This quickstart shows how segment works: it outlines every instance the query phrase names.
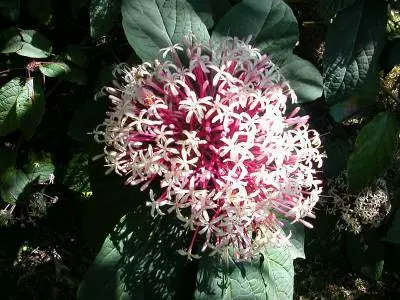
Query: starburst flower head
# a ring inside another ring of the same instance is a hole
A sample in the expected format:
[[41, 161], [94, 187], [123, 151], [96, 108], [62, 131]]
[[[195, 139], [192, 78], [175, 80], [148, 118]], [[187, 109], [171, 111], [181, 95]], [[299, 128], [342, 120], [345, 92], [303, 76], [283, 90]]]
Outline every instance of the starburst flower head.
[[192, 240], [184, 251], [189, 258], [198, 257], [198, 252], [208, 250], [221, 254], [232, 252], [236, 260], [249, 260], [267, 245], [287, 243], [288, 239], [282, 232], [282, 218], [312, 226], [304, 218], [314, 216], [312, 210], [319, 198], [322, 183], [316, 177], [316, 170], [322, 163], [319, 134], [308, 126], [308, 116], [298, 116], [299, 108], [286, 112], [286, 103], [296, 101], [296, 96], [269, 57], [247, 43], [236, 38], [226, 38], [216, 47], [207, 47], [197, 42], [194, 36], [188, 36], [179, 44], [161, 50], [159, 60], [134, 67], [123, 65], [116, 68], [114, 87], [105, 88], [111, 100], [111, 105], [104, 122], [97, 127], [95, 134], [96, 139], [105, 144], [104, 149], [106, 164], [110, 171], [127, 177], [127, 184], [140, 185], [143, 191], [152, 182], [160, 182], [160, 193], [154, 193], [151, 189], [149, 205], [153, 214], [174, 214], [189, 229], [193, 231]]

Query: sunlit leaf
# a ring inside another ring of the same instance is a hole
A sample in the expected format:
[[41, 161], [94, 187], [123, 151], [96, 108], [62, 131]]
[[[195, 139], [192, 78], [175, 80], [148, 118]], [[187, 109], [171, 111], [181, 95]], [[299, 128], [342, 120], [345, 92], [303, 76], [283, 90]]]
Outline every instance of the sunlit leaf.
[[190, 33], [194, 33], [198, 41], [208, 44], [209, 39], [209, 35], [206, 27], [189, 3], [185, 0], [150, 0], [146, 1], [138, 0], [122, 0], [122, 23], [127, 40], [140, 58], [145, 61], [152, 60], [157, 56], [160, 49], [182, 42], [183, 37]]

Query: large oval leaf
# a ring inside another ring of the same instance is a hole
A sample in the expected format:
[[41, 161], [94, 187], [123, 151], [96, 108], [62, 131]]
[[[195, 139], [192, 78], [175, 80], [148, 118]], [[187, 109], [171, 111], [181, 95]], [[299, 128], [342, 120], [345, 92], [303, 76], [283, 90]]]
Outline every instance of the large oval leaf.
[[236, 263], [230, 258], [226, 261], [221, 262], [213, 256], [201, 258], [199, 266], [195, 296], [195, 300], [221, 300], [242, 299], [271, 300], [291, 300], [293, 297], [293, 281], [294, 277], [293, 260], [289, 248], [281, 247], [268, 247], [264, 253], [263, 259], [255, 259], [250, 263]]
[[22, 90], [21, 86], [22, 82], [22, 78], [14, 78], [8, 82], [0, 88], [0, 136], [4, 136], [18, 128], [18, 122], [15, 108], [17, 99], [21, 96]]
[[397, 148], [399, 131], [400, 127], [398, 122], [393, 114], [389, 112], [383, 112], [379, 114], [366, 125], [361, 130], [356, 140], [354, 152], [350, 155], [347, 167], [348, 173], [349, 187], [355, 192], [359, 191], [385, 170], [389, 165]]
[[161, 219], [154, 219], [150, 216], [149, 209], [141, 204], [135, 211], [122, 218], [120, 222], [115, 228], [114, 232], [107, 237], [93, 265], [88, 271], [78, 291], [78, 300], [95, 299], [101, 300], [134, 299], [152, 300], [165, 299], [190, 299], [190, 295], [180, 295], [186, 287], [180, 285], [184, 275], [183, 271], [186, 264], [186, 257], [179, 255], [177, 251], [185, 241], [184, 235], [185, 231], [180, 224], [166, 216]]
[[207, 44], [209, 40], [209, 35], [206, 27], [189, 3], [184, 0], [122, 0], [122, 24], [128, 41], [137, 54], [141, 59], [146, 61], [153, 60], [157, 55], [159, 50], [182, 41], [183, 37], [191, 32], [194, 33], [199, 41]]
[[280, 0], [265, 1], [255, 0], [245, 0], [234, 6], [220, 21], [213, 32], [212, 37], [213, 43], [217, 43], [225, 36], [235, 36], [245, 40], [248, 36], [252, 36], [258, 48], [269, 54], [275, 62], [283, 61], [292, 51], [298, 39], [298, 28], [296, 19], [292, 11], [288, 5]]
[[309, 62], [301, 58], [296, 55], [292, 54], [286, 59], [280, 67], [280, 69], [286, 80], [288, 80], [292, 89], [294, 90], [298, 98], [298, 102], [301, 103], [313, 101], [322, 96], [323, 90], [323, 80], [321, 75], [319, 71]]
[[334, 19], [332, 24], [329, 26], [326, 38], [326, 51], [323, 59], [325, 96], [328, 104], [332, 105], [338, 102], [345, 101], [354, 93], [369, 86], [365, 82], [371, 75], [377, 73], [378, 60], [385, 43], [386, 5], [384, 1], [379, 1], [361, 0], [340, 12]]
[[15, 52], [19, 55], [34, 58], [45, 58], [50, 55], [51, 47], [50, 41], [38, 32], [34, 30], [20, 30], [19, 33], [22, 39], [22, 48]]
[[29, 180], [23, 171], [20, 170], [13, 167], [11, 167], [0, 177], [0, 192], [2, 200], [9, 203], [15, 203], [29, 185]]
[[35, 133], [37, 127], [41, 121], [45, 110], [44, 91], [43, 86], [41, 82], [38, 78], [31, 78], [26, 81], [25, 85], [21, 88], [21, 92], [19, 96], [16, 100], [16, 111], [17, 119], [19, 123], [19, 128], [26, 139], [30, 139]]

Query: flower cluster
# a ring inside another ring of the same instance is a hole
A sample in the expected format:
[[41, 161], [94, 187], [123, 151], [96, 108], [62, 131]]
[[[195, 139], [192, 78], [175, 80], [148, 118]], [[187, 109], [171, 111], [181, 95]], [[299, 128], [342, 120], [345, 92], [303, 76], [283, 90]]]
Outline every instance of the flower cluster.
[[328, 214], [337, 215], [341, 217], [336, 226], [339, 230], [344, 230], [352, 232], [356, 234], [360, 233], [365, 228], [377, 228], [389, 213], [391, 206], [386, 181], [381, 178], [357, 194], [350, 193], [347, 181], [347, 176], [346, 172], [342, 172], [336, 177], [327, 181], [327, 187], [328, 197], [324, 198], [320, 203]]
[[285, 116], [287, 101], [296, 101], [296, 96], [267, 55], [262, 55], [259, 50], [236, 38], [226, 38], [218, 47], [211, 49], [197, 42], [194, 36], [187, 36], [183, 42], [161, 50], [160, 59], [150, 63], [146, 62], [136, 67], [120, 66], [116, 69], [114, 87], [106, 88], [112, 103], [106, 119], [96, 130], [96, 140], [105, 143], [105, 160], [109, 170], [128, 177], [127, 184], [139, 185], [143, 191], [156, 179], [160, 180], [160, 193], [150, 192], [152, 214], [175, 213], [178, 219], [194, 232], [191, 242], [184, 252], [189, 258], [198, 257], [195, 246], [201, 241], [201, 252], [211, 248], [212, 253], [226, 254], [230, 248], [236, 259], [249, 259], [267, 244], [275, 242], [287, 242], [287, 237], [282, 232], [280, 218], [303, 222], [307, 227], [312, 225], [303, 219], [314, 216], [312, 210], [319, 198], [321, 181], [316, 179], [316, 168], [321, 166], [323, 155], [319, 152], [320, 140], [318, 132], [309, 129], [308, 116], [298, 116], [299, 107]]

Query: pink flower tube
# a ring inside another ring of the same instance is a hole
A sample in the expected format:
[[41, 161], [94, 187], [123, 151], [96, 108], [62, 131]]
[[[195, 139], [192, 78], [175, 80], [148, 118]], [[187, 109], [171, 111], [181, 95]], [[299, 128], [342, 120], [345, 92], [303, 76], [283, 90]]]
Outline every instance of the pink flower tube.
[[[298, 116], [299, 107], [285, 115], [287, 101], [295, 102], [296, 96], [267, 55], [262, 55], [259, 50], [236, 38], [227, 38], [216, 48], [210, 49], [198, 43], [193, 36], [188, 36], [182, 43], [161, 50], [162, 59], [144, 63], [136, 67], [120, 66], [116, 69], [114, 87], [106, 88], [112, 103], [105, 120], [95, 131], [97, 141], [105, 143], [104, 152], [108, 170], [127, 177], [127, 184], [140, 185], [143, 191], [156, 178], [160, 184], [161, 192], [157, 195], [150, 189], [150, 205], [152, 214], [174, 213], [193, 233], [192, 240], [187, 249], [179, 251], [191, 258], [198, 257], [198, 252], [211, 249], [213, 253], [227, 254], [229, 248], [236, 260], [249, 260], [267, 245], [287, 243], [288, 239], [282, 231], [282, 218], [312, 227], [304, 218], [314, 216], [312, 212], [321, 192], [321, 181], [316, 178], [316, 168], [321, 168], [323, 155], [319, 150], [321, 141], [317, 132], [308, 128], [308, 116]], [[201, 241], [201, 251], [194, 247]]]

